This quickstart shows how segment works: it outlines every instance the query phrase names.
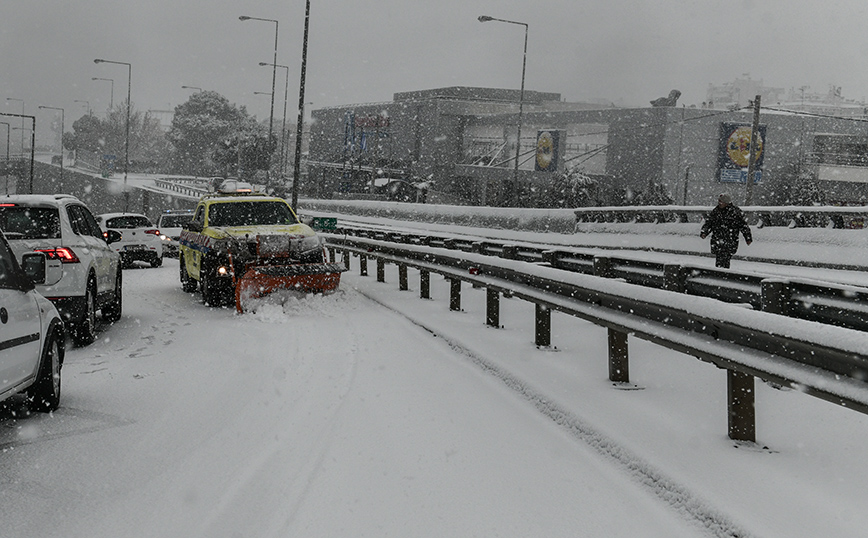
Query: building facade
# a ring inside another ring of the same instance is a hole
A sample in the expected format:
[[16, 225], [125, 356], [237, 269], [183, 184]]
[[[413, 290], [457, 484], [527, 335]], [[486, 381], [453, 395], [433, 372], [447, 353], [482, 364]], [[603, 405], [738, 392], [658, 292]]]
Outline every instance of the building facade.
[[377, 197], [378, 187], [395, 180], [428, 189], [430, 202], [482, 205], [540, 205], [540, 192], [582, 188], [585, 197], [572, 200], [575, 205], [621, 204], [652, 201], [688, 205], [709, 205], [721, 191], [729, 191], [738, 204], [779, 205], [791, 202], [795, 191], [809, 185], [826, 204], [862, 204], [868, 188], [868, 124], [860, 117], [823, 116], [772, 109], [760, 113], [759, 175], [749, 191], [745, 186], [749, 133], [753, 118], [752, 111], [669, 106], [630, 108], [566, 102], [556, 93], [526, 91], [521, 114], [521, 135], [517, 170], [515, 157], [519, 121], [518, 90], [453, 87], [395, 94], [392, 102], [324, 108], [313, 111], [306, 178], [302, 181], [301, 192], [314, 197]]

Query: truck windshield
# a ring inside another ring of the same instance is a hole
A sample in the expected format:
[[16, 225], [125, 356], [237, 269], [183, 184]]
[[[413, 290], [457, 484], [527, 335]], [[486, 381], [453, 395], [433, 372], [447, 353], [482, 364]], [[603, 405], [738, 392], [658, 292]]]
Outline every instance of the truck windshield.
[[291, 210], [285, 203], [276, 201], [247, 201], [243, 202], [231, 202], [211, 204], [208, 211], [208, 226], [241, 226], [264, 225], [294, 224], [298, 222]]

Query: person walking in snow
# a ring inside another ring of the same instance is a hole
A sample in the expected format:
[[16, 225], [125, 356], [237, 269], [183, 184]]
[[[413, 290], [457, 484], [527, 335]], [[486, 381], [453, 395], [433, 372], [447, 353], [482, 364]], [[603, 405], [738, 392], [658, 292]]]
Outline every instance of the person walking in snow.
[[752, 235], [743, 212], [740, 208], [732, 204], [731, 196], [725, 192], [719, 195], [717, 206], [710, 212], [701, 229], [700, 238], [705, 239], [710, 233], [711, 237], [711, 251], [716, 257], [716, 267], [729, 268], [731, 259], [739, 247], [739, 233], [743, 234], [747, 245], [752, 244]]

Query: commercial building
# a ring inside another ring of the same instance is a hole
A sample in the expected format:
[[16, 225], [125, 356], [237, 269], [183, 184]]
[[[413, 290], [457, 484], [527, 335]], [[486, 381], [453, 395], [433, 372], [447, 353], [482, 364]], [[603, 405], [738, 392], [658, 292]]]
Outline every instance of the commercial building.
[[[731, 192], [736, 203], [745, 203], [745, 183], [753, 111], [686, 107], [661, 99], [648, 108], [620, 108], [592, 103], [568, 103], [558, 94], [525, 90], [517, 173], [515, 169], [516, 141], [519, 123], [518, 90], [451, 87], [395, 94], [391, 102], [331, 107], [313, 111], [306, 178], [300, 187], [305, 194], [320, 197], [383, 197], [382, 185], [411, 185], [426, 191], [429, 202], [487, 205], [544, 205], [544, 193], [561, 193], [555, 203], [581, 205], [660, 202], [688, 205], [708, 205], [722, 189]], [[761, 112], [757, 183], [751, 187], [751, 204], [780, 206], [809, 191], [826, 203], [862, 204], [868, 188], [868, 124], [863, 116], [843, 117], [794, 112], [775, 107]], [[572, 197], [566, 202], [564, 192], [570, 190]]]

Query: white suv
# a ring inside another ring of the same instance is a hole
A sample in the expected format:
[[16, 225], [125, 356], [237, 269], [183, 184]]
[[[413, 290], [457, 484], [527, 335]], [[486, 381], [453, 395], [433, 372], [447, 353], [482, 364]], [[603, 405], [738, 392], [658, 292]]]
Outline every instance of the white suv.
[[117, 241], [113, 242], [112, 247], [119, 253], [122, 265], [126, 267], [131, 267], [134, 261], [143, 261], [148, 263], [153, 267], [158, 267], [162, 265], [163, 251], [161, 234], [146, 215], [134, 213], [108, 213], [95, 216], [96, 220], [103, 231], [107, 232], [113, 230], [120, 234], [121, 238]]
[[55, 307], [36, 291], [33, 280], [44, 280], [46, 268], [46, 255], [33, 252], [24, 256], [24, 262], [27, 272], [22, 270], [2, 233], [0, 233], [0, 402], [20, 392], [26, 392], [29, 406], [38, 411], [47, 412], [55, 410], [60, 405], [61, 371], [65, 349], [64, 325]]
[[96, 337], [97, 311], [101, 311], [103, 321], [112, 322], [120, 320], [122, 308], [122, 276], [119, 257], [110, 244], [120, 238], [115, 232], [105, 236], [88, 208], [78, 199], [70, 195], [13, 195], [0, 197], [0, 228], [5, 234], [13, 251], [20, 262], [26, 253], [41, 252], [48, 258], [44, 282], [37, 284], [37, 290], [54, 304], [69, 327], [76, 345], [89, 345]]

